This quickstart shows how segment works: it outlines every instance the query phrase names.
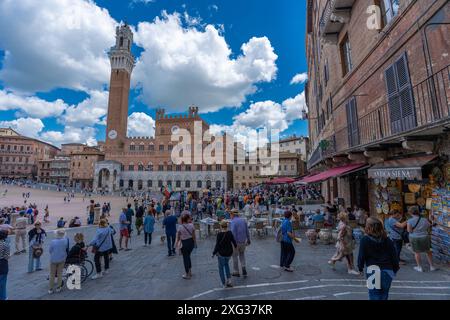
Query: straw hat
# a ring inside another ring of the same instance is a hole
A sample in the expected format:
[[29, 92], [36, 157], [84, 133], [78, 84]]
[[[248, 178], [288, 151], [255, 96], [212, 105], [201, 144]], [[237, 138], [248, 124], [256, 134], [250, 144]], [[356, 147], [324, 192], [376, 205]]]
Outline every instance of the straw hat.
[[220, 223], [220, 225], [222, 229], [226, 229], [228, 226], [228, 222], [224, 220], [223, 219]]

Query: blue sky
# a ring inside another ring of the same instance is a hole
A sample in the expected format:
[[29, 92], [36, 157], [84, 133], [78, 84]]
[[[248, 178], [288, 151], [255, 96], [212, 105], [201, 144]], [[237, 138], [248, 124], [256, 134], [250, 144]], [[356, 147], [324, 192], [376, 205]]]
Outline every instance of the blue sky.
[[[129, 135], [151, 135], [155, 108], [164, 106], [168, 113], [184, 112], [191, 103], [198, 105], [203, 118], [218, 129], [243, 134], [250, 130], [267, 126], [280, 128], [283, 136], [294, 134], [307, 136], [307, 121], [301, 119], [301, 109], [306, 107], [304, 103], [304, 74], [307, 68], [304, 49], [306, 2], [297, 0], [194, 0], [133, 0], [127, 1], [43, 0], [37, 8], [14, 1], [0, 0], [0, 29], [5, 26], [14, 31], [9, 35], [0, 35], [0, 125], [13, 127], [23, 134], [33, 136], [57, 144], [74, 141], [94, 143], [105, 138], [105, 122], [109, 69], [106, 52], [114, 43], [114, 29], [118, 22], [126, 21], [133, 27], [135, 44], [132, 50], [138, 61], [132, 76], [132, 88], [129, 102]], [[299, 81], [291, 83], [296, 74]]]

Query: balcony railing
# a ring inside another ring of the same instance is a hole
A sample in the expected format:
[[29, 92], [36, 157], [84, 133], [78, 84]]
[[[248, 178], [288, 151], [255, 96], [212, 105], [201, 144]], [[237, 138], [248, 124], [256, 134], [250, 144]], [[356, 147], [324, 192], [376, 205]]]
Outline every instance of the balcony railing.
[[331, 40], [333, 42], [337, 42], [337, 35], [342, 29], [344, 24], [348, 21], [353, 4], [356, 0], [328, 0], [323, 10], [319, 24], [319, 29], [321, 37], [325, 39]]
[[412, 87], [413, 103], [413, 114], [403, 123], [394, 125], [391, 119], [391, 113], [389, 103], [385, 103], [358, 119], [359, 137], [359, 145], [350, 145], [349, 141], [348, 127], [341, 128], [336, 131], [336, 152], [342, 152], [355, 147], [367, 146], [371, 144], [378, 143], [393, 137], [404, 134], [431, 126], [438, 125], [450, 120], [450, 65], [449, 65], [428, 78]]
[[332, 155], [336, 152], [336, 138], [334, 135], [328, 139], [322, 140], [312, 154], [308, 161], [307, 165], [307, 169], [309, 169], [324, 159]]

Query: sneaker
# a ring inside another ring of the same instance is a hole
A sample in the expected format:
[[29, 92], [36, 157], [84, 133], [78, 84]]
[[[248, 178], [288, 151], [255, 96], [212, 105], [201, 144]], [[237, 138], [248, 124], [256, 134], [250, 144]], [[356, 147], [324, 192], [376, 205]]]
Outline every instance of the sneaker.
[[58, 287], [57, 289], [56, 287], [56, 293], [58, 293], [62, 291], [62, 287]]
[[17, 251], [13, 254], [16, 255], [18, 255], [22, 253], [22, 251]]
[[92, 280], [94, 280], [102, 277], [102, 274], [100, 273], [96, 273], [93, 277], [92, 275]]
[[422, 267], [418, 266], [416, 266], [415, 265], [414, 270], [418, 272], [423, 272], [423, 271]]
[[233, 287], [232, 283], [230, 282], [229, 281], [226, 285], [227, 288], [229, 288]]
[[187, 280], [190, 279], [190, 276], [185, 274], [182, 276], [182, 278]]
[[126, 248], [125, 251], [129, 251], [133, 249], [130, 248]]
[[246, 268], [242, 268], [242, 273], [245, 278], [247, 275], [247, 273]]
[[123, 248], [119, 248], [119, 251], [123, 250]]
[[437, 270], [439, 269], [433, 266], [430, 266], [430, 272], [432, 272]]
[[295, 270], [291, 267], [285, 267], [284, 270], [288, 272], [292, 272]]
[[44, 269], [40, 268], [37, 268], [36, 271], [42, 271]]
[[110, 271], [106, 270], [102, 272], [102, 275], [106, 275], [110, 273], [108, 272]]
[[360, 273], [358, 271], [354, 270], [350, 270], [349, 269], [348, 274], [355, 275], [360, 275]]
[[24, 253], [28, 252], [24, 249], [25, 250], [20, 251], [20, 253]]
[[234, 272], [233, 274], [232, 272], [232, 276], [236, 277], [240, 277], [240, 274], [238, 272]]
[[48, 289], [48, 294], [53, 294], [54, 292], [51, 288], [49, 291]]

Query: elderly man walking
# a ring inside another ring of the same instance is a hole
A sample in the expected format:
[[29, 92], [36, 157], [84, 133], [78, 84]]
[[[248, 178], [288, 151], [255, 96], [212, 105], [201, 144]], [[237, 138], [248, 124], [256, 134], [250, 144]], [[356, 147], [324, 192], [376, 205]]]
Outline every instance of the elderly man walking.
[[247, 276], [245, 256], [245, 250], [247, 245], [250, 245], [250, 237], [247, 222], [239, 216], [239, 213], [237, 209], [233, 209], [230, 214], [231, 218], [230, 228], [234, 238], [237, 244], [233, 251], [233, 271], [232, 276], [238, 277], [240, 276], [239, 267], [239, 260], [242, 268], [242, 273], [245, 278]]

